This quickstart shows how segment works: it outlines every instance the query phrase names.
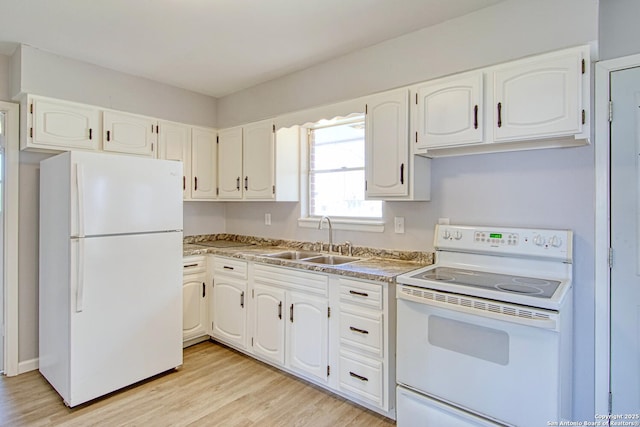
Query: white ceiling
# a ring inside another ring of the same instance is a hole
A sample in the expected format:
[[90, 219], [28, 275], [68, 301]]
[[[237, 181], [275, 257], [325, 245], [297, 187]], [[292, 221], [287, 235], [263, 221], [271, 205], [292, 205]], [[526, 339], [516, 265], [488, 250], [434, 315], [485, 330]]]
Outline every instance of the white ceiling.
[[502, 0], [0, 0], [0, 53], [10, 54], [19, 42], [57, 54], [213, 96], [219, 97], [273, 79], [364, 47], [460, 16], [496, 3]]

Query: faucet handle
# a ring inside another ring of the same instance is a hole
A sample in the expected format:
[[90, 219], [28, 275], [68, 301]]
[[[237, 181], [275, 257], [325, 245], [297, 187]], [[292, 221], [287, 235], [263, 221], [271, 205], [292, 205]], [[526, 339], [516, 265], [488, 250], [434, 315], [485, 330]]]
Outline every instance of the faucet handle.
[[348, 256], [352, 256], [353, 254], [353, 246], [351, 242], [349, 241], [345, 241], [344, 245], [346, 248]]

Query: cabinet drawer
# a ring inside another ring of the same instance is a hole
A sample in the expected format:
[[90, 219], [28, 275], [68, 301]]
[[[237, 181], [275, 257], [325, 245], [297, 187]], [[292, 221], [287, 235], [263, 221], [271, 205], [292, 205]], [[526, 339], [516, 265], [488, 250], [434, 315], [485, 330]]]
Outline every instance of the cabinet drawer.
[[183, 257], [183, 275], [188, 275], [193, 274], [202, 273], [206, 272], [206, 261], [205, 257], [201, 256], [197, 256], [193, 257]]
[[339, 375], [339, 385], [340, 389], [353, 395], [358, 398], [372, 403], [383, 408], [383, 364], [379, 361], [362, 357], [345, 352], [340, 352]]
[[233, 259], [214, 257], [214, 274], [219, 276], [219, 274], [242, 279], [247, 279], [247, 262]]
[[254, 282], [281, 287], [285, 287], [291, 290], [296, 290], [321, 296], [328, 297], [328, 276], [320, 273], [315, 273], [288, 268], [265, 265], [257, 263], [253, 266]]
[[363, 305], [371, 308], [382, 309], [382, 284], [377, 284], [346, 279], [339, 279], [340, 293], [340, 297], [341, 301]]
[[383, 317], [382, 313], [376, 312], [371, 313], [365, 312], [358, 312], [346, 309], [340, 306], [340, 341], [341, 345], [348, 345], [370, 352], [379, 357], [383, 357]]

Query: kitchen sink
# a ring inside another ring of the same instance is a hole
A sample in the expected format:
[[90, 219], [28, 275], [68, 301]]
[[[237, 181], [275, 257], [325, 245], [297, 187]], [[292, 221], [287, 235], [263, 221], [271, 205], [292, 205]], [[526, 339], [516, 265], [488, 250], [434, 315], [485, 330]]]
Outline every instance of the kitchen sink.
[[300, 260], [306, 258], [317, 257], [321, 255], [321, 254], [317, 252], [305, 251], [298, 251], [292, 250], [290, 251], [286, 251], [270, 254], [265, 254], [264, 256], [272, 258], [291, 260]]
[[306, 262], [327, 265], [339, 265], [357, 261], [361, 258], [352, 257], [337, 255], [321, 255], [319, 256], [303, 259], [303, 261]]

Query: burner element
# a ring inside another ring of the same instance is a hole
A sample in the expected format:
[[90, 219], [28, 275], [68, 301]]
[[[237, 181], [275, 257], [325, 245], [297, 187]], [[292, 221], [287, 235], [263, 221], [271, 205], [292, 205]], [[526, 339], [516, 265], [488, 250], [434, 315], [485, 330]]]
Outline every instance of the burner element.
[[522, 294], [534, 295], [535, 294], [540, 294], [544, 291], [536, 287], [520, 284], [506, 284], [503, 283], [495, 285], [496, 288], [504, 291], [517, 293]]
[[423, 274], [422, 277], [423, 278], [427, 280], [444, 281], [452, 281], [456, 279], [451, 275], [442, 274], [442, 273], [432, 270]]
[[513, 277], [513, 282], [520, 284], [535, 286], [547, 286], [551, 284], [551, 282], [547, 280], [534, 278], [524, 277]]

